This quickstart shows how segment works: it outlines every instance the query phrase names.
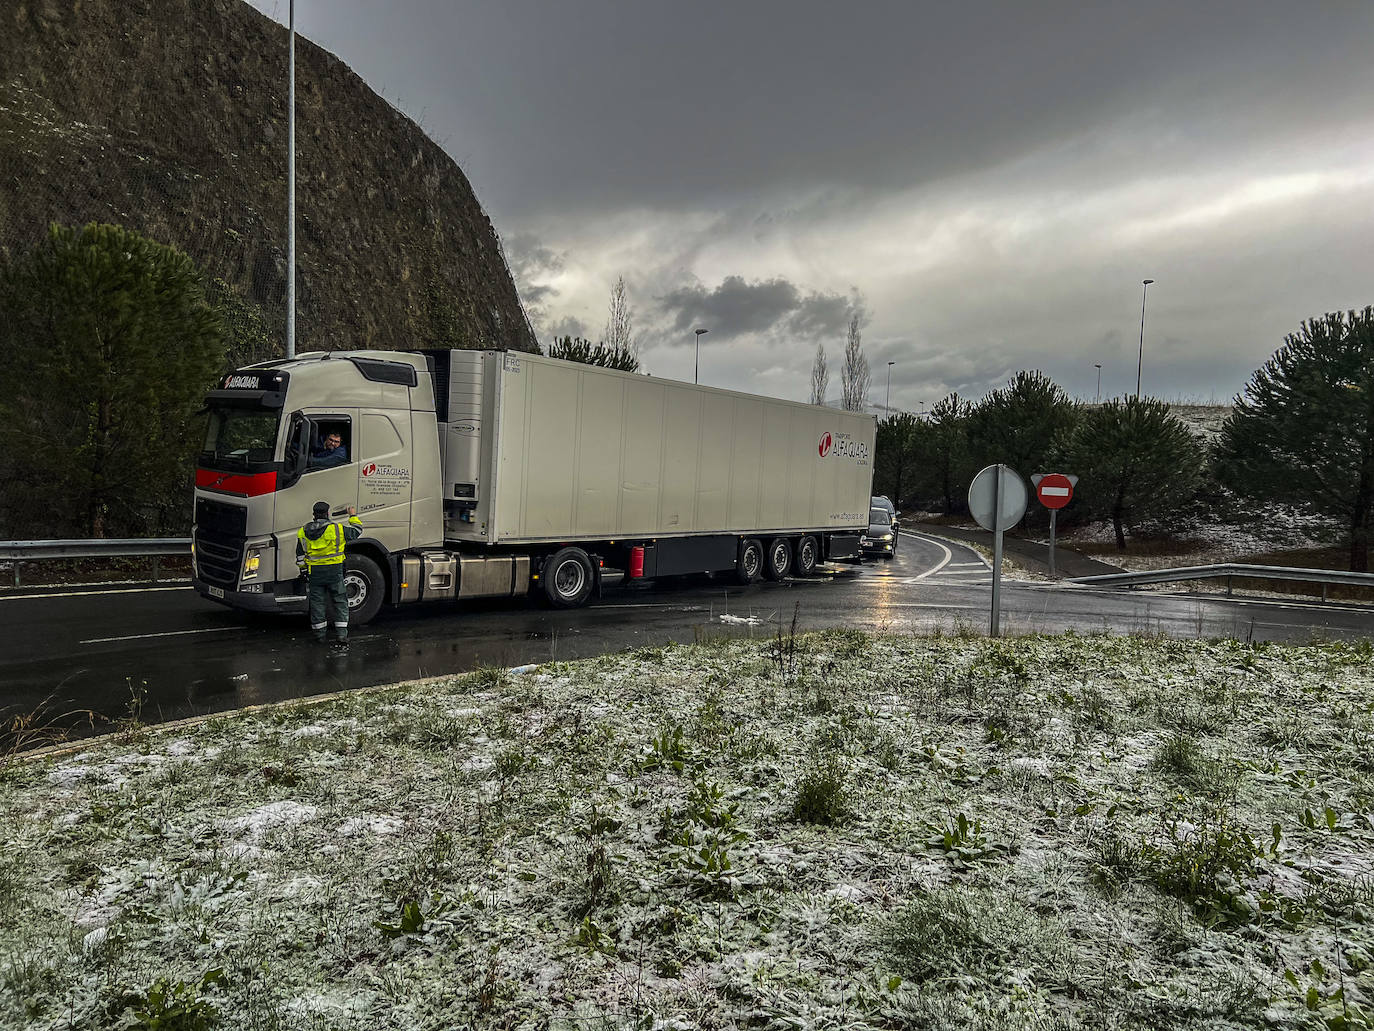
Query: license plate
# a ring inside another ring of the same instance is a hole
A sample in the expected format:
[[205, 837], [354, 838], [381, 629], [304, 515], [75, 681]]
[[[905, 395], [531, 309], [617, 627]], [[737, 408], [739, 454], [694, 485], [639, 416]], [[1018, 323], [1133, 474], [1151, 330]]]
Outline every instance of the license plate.
[[224, 589], [212, 586], [208, 586], [207, 591], [209, 596], [214, 598], [223, 599], [225, 595]]

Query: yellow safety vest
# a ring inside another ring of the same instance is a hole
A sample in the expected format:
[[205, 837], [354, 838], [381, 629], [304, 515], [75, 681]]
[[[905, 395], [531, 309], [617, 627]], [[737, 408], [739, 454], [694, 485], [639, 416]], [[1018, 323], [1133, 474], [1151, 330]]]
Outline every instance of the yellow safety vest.
[[298, 532], [298, 538], [301, 543], [306, 563], [309, 568], [341, 564], [345, 561], [345, 539], [342, 526], [336, 523], [331, 523], [324, 533], [317, 539], [307, 538], [304, 526]]

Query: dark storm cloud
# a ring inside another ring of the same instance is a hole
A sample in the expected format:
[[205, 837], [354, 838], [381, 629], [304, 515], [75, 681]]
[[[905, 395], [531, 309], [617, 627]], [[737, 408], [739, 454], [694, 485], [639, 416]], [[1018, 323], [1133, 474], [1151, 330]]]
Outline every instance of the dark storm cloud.
[[[1366, 0], [1158, 0], [1149, 4], [1044, 0], [1040, 3], [754, 0], [683, 5], [677, 0], [483, 0], [459, 6], [448, 0], [296, 0], [298, 29], [345, 60], [381, 93], [423, 124], [463, 168], [507, 242], [514, 275], [541, 335], [602, 325], [609, 285], [625, 275], [650, 372], [690, 379], [695, 373], [691, 328], [703, 326], [702, 381], [804, 398], [816, 340], [826, 343], [834, 382], [854, 285], [872, 309], [864, 338], [880, 403], [892, 360], [891, 404], [910, 411], [951, 389], [976, 398], [1022, 368], [1040, 368], [1077, 397], [1093, 397], [1100, 362], [1103, 397], [1135, 389], [1142, 277], [1152, 277], [1142, 389], [1165, 396], [1230, 395], [1304, 317], [1369, 303], [1369, 243], [1374, 227], [1374, 4]], [[287, 0], [251, 0], [282, 21]]]
[[570, 316], [565, 316], [555, 320], [548, 324], [546, 331], [539, 332], [539, 337], [547, 343], [565, 336], [592, 339], [590, 326], [584, 321]]
[[740, 275], [727, 276], [714, 290], [698, 285], [678, 289], [657, 299], [659, 310], [669, 321], [675, 338], [680, 339], [683, 332], [705, 326], [720, 339], [756, 335], [784, 334], [790, 337], [812, 340], [835, 336], [843, 332], [852, 307], [860, 303], [857, 297], [847, 298], [837, 294], [804, 293], [794, 284], [783, 278], [749, 282]]
[[1335, 125], [1367, 113], [1374, 66], [1368, 59], [1374, 4], [1333, 2], [1157, 0], [1153, 3], [942, 3], [878, 0], [847, 6], [827, 0], [683, 4], [675, 0], [580, 0], [574, 3], [521, 0], [454, 5], [448, 0], [413, 0], [398, 4], [301, 0], [296, 14], [301, 31], [342, 56], [388, 97], [419, 114], [469, 173], [483, 200], [505, 216], [587, 209], [694, 206], [702, 197], [757, 188], [884, 188], [923, 182], [1002, 162], [1053, 141], [1091, 150], [1094, 130], [1128, 118], [1140, 134], [1131, 149], [1149, 165], [1224, 146], [1242, 136], [1282, 137], [1291, 126]]

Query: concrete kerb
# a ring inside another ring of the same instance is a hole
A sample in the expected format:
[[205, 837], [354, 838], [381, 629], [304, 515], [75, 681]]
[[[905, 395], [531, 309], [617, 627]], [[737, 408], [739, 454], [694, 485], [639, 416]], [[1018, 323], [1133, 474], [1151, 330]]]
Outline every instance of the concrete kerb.
[[[159, 735], [196, 726], [216, 718], [234, 718], [282, 708], [307, 708], [348, 697], [355, 697], [454, 681], [471, 673], [456, 673], [387, 684], [370, 686], [253, 705], [236, 709], [230, 709], [143, 726], [140, 731]], [[9, 757], [10, 761], [35, 761], [46, 758], [56, 758], [77, 753], [105, 741], [111, 734], [102, 734], [78, 741], [62, 743], [16, 753]], [[537, 671], [542, 664], [536, 663], [507, 668], [507, 672], [518, 675], [526, 675]]]

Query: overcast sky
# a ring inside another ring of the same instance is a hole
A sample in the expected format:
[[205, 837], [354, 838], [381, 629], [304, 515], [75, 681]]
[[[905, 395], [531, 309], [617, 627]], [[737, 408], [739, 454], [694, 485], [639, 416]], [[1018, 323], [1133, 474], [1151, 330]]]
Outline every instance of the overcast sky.
[[[340, 57], [437, 140], [463, 168], [504, 240], [520, 291], [542, 342], [558, 332], [600, 337], [614, 280], [625, 277], [646, 372], [691, 380], [694, 328], [702, 327], [702, 382], [804, 400], [817, 343], [826, 345], [835, 398], [848, 313], [860, 310], [874, 405], [884, 405], [891, 360], [891, 408], [917, 411], [951, 390], [975, 399], [1022, 368], [1040, 368], [1078, 398], [1093, 399], [1100, 362], [1103, 397], [1135, 391], [1143, 278], [1149, 278], [1142, 390], [1169, 399], [1226, 400], [1305, 317], [1374, 303], [1374, 7], [1368, 0], [975, 3], [625, 0], [391, 0], [296, 0], [297, 30]], [[252, 0], [284, 23], [287, 0]]]

